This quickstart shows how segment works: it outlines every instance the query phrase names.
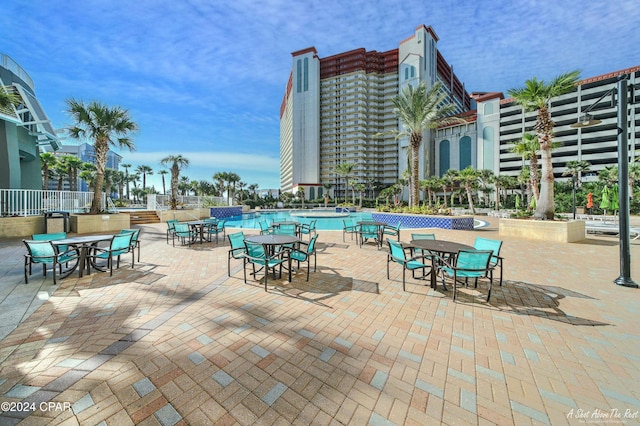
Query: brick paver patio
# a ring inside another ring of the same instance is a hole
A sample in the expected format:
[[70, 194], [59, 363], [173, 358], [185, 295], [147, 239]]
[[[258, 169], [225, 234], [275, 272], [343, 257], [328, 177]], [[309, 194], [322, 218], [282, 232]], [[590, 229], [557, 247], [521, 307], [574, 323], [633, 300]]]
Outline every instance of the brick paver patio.
[[[365, 425], [488, 424], [640, 424], [640, 332], [640, 290], [613, 285], [619, 271], [617, 238], [591, 238], [580, 244], [555, 244], [512, 239], [504, 241], [505, 285], [495, 286], [490, 303], [486, 303], [486, 286], [463, 288], [454, 304], [449, 292], [435, 291], [410, 278], [403, 293], [400, 267], [391, 265], [391, 280], [386, 279], [386, 252], [372, 245], [360, 248], [348, 238], [343, 244], [341, 231], [319, 231], [318, 269], [306, 283], [304, 268], [291, 280], [269, 278], [269, 293], [253, 278], [244, 285], [241, 261], [232, 261], [232, 277], [227, 277], [227, 243], [174, 247], [165, 243], [165, 224], [141, 226], [142, 260], [131, 270], [128, 256], [111, 278], [105, 272], [63, 279], [53, 295], [0, 342], [0, 425], [15, 424], [166, 425], [341, 424]], [[0, 243], [2, 281], [22, 284], [22, 243], [17, 239]], [[497, 239], [497, 218], [488, 229], [473, 231], [434, 230], [438, 238], [470, 243], [479, 235]], [[632, 277], [640, 282], [640, 242], [632, 243]], [[40, 286], [43, 279], [37, 267], [28, 286]], [[410, 231], [402, 230], [402, 241], [410, 240]]]

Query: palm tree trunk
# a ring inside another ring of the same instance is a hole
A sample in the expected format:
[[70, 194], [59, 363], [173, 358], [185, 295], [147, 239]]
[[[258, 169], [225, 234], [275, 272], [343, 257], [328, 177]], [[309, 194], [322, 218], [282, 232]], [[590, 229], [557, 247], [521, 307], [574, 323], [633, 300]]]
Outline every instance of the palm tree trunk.
[[410, 198], [409, 203], [410, 207], [414, 207], [419, 199], [419, 188], [418, 184], [419, 180], [419, 151], [420, 145], [422, 141], [422, 135], [417, 133], [411, 133], [412, 164], [412, 178], [410, 181]]
[[543, 219], [553, 220], [555, 212], [554, 209], [554, 189], [553, 185], [554, 181], [551, 148], [553, 124], [547, 107], [539, 109], [537, 118], [538, 134], [538, 138], [540, 142], [541, 162], [541, 173], [540, 192], [537, 205], [534, 214], [534, 219]]

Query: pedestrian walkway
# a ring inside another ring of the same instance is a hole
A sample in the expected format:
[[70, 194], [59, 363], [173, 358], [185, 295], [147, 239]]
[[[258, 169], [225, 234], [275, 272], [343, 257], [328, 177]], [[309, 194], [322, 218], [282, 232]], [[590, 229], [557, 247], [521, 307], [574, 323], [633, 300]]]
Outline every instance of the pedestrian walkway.
[[[20, 239], [0, 242], [0, 277], [8, 295], [0, 305], [5, 327], [0, 347], [0, 425], [16, 424], [27, 417], [29, 424], [243, 424], [543, 424], [640, 423], [640, 368], [638, 320], [640, 312], [640, 291], [612, 284], [619, 273], [618, 240], [597, 235], [577, 245], [509, 239], [503, 243], [505, 285], [494, 286], [490, 303], [486, 302], [486, 287], [461, 289], [455, 304], [449, 292], [435, 291], [409, 278], [406, 292], [402, 291], [401, 268], [391, 266], [391, 280], [386, 279], [386, 251], [342, 241], [342, 231], [319, 231], [318, 269], [307, 283], [304, 269], [290, 281], [269, 279], [269, 293], [258, 280], [243, 281], [242, 262], [232, 260], [232, 277], [227, 276], [227, 243], [174, 247], [165, 242], [165, 224], [141, 225], [142, 258], [132, 270], [125, 261], [112, 277], [104, 273], [64, 278], [55, 290], [36, 270], [25, 287]], [[498, 218], [488, 218], [490, 226], [474, 231], [433, 230], [438, 238], [471, 244], [477, 235], [496, 239]], [[632, 277], [640, 282], [640, 241], [631, 243]], [[402, 231], [401, 240], [409, 241], [409, 231]]]

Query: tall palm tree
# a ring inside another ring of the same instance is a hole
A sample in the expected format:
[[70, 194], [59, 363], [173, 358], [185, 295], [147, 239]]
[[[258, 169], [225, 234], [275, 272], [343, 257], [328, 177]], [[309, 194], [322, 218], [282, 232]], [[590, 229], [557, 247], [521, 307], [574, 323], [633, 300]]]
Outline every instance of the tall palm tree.
[[169, 167], [171, 174], [171, 194], [170, 205], [173, 210], [177, 209], [177, 203], [179, 180], [180, 171], [184, 168], [188, 167], [189, 163], [189, 160], [181, 155], [169, 155], [161, 160], [161, 164], [166, 167]]
[[136, 168], [136, 172], [141, 175], [142, 175], [142, 189], [146, 191], [146, 177], [147, 175], [151, 175], [153, 174], [153, 170], [150, 166], [144, 165], [140, 165]]
[[78, 171], [81, 167], [84, 162], [81, 159], [74, 155], [62, 155], [61, 159], [67, 167], [67, 174], [69, 186], [69, 191], [78, 191]]
[[[396, 134], [396, 138], [408, 136], [412, 160], [411, 175], [410, 206], [413, 207], [419, 203], [419, 152], [423, 139], [423, 132], [428, 129], [432, 129], [441, 125], [456, 124], [465, 121], [457, 117], [452, 116], [456, 110], [456, 106], [451, 103], [445, 103], [449, 96], [442, 90], [442, 83], [436, 82], [429, 90], [423, 81], [415, 87], [409, 84], [403, 88], [401, 94], [392, 100], [396, 116], [401, 120], [404, 130], [391, 132]], [[427, 163], [424, 170], [429, 170], [427, 157]]]
[[537, 111], [535, 128], [540, 146], [541, 159], [541, 173], [540, 192], [533, 218], [538, 219], [553, 219], [555, 211], [554, 198], [554, 189], [553, 185], [554, 179], [551, 151], [554, 125], [549, 109], [550, 99], [568, 93], [575, 89], [580, 77], [580, 71], [572, 71], [558, 76], [548, 83], [534, 78], [525, 82], [525, 87], [510, 89], [507, 93], [514, 98], [516, 103], [521, 105], [525, 111]]
[[454, 190], [454, 186], [456, 181], [456, 177], [458, 176], [458, 171], [454, 169], [449, 169], [443, 174], [442, 178], [443, 182], [444, 202], [444, 208], [447, 209], [447, 188], [451, 188], [452, 192]]
[[511, 152], [515, 153], [521, 156], [524, 162], [525, 160], [529, 160], [529, 178], [534, 197], [537, 199], [539, 198], [538, 165], [538, 155], [540, 148], [537, 136], [529, 133], [524, 133], [522, 138], [511, 148]]
[[590, 170], [590, 163], [586, 161], [582, 160], [570, 160], [565, 165], [566, 169], [563, 173], [563, 176], [571, 176], [577, 182], [579, 181], [579, 177], [586, 172]]
[[57, 157], [52, 153], [48, 152], [44, 152], [40, 154], [41, 166], [42, 166], [43, 190], [48, 190], [48, 183], [52, 169], [54, 168], [58, 161]]
[[463, 183], [467, 197], [469, 208], [474, 215], [475, 211], [473, 200], [472, 192], [473, 186], [477, 183], [479, 171], [477, 171], [470, 166], [458, 172], [457, 180]]
[[128, 110], [117, 107], [109, 107], [94, 101], [88, 104], [74, 99], [67, 99], [68, 112], [74, 122], [68, 130], [71, 137], [75, 139], [87, 138], [92, 140], [95, 153], [96, 171], [96, 179], [93, 199], [90, 211], [91, 214], [98, 214], [101, 208], [102, 191], [108, 151], [112, 145], [131, 150], [135, 147], [130, 135], [138, 129], [138, 125], [132, 121]]
[[129, 174], [129, 168], [132, 167], [131, 164], [125, 163], [119, 165], [125, 169], [125, 176], [124, 180], [126, 185], [126, 198], [130, 200], [130, 196], [129, 183], [131, 182]]
[[255, 183], [248, 186], [248, 190], [251, 191], [254, 201], [257, 200], [257, 190], [259, 189], [259, 185], [256, 183]]
[[157, 173], [161, 175], [162, 181], [163, 195], [166, 195], [166, 189], [165, 174], [166, 176], [169, 172], [165, 169], [162, 169]]
[[350, 162], [346, 162], [340, 164], [334, 168], [334, 172], [340, 176], [345, 178], [345, 185], [346, 183], [345, 192], [345, 205], [348, 201], [349, 178], [353, 175], [356, 164]]

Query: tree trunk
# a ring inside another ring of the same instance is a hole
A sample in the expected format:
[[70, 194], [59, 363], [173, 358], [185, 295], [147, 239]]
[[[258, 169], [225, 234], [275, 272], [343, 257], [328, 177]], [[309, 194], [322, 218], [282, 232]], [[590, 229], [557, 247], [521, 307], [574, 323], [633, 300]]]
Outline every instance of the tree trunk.
[[416, 206], [419, 199], [419, 149], [422, 142], [422, 134], [420, 133], [412, 132], [410, 136], [410, 142], [412, 153], [412, 178], [410, 181], [410, 198], [409, 203], [410, 207]]
[[541, 160], [541, 173], [540, 192], [535, 212], [534, 213], [534, 219], [545, 220], [543, 219], [553, 220], [555, 212], [554, 201], [554, 181], [551, 150], [553, 124], [547, 108], [539, 108], [538, 113], [536, 126], [538, 133], [538, 138], [540, 142]]
[[90, 211], [91, 214], [98, 214], [101, 209], [102, 188], [104, 183], [104, 177], [107, 159], [108, 147], [108, 141], [96, 140], [94, 146], [96, 166], [96, 178], [94, 186], [94, 194]]
[[471, 185], [468, 181], [465, 185], [465, 189], [467, 194], [467, 198], [470, 210], [471, 210], [472, 214], [475, 214], [475, 212], [472, 194], [471, 187]]

